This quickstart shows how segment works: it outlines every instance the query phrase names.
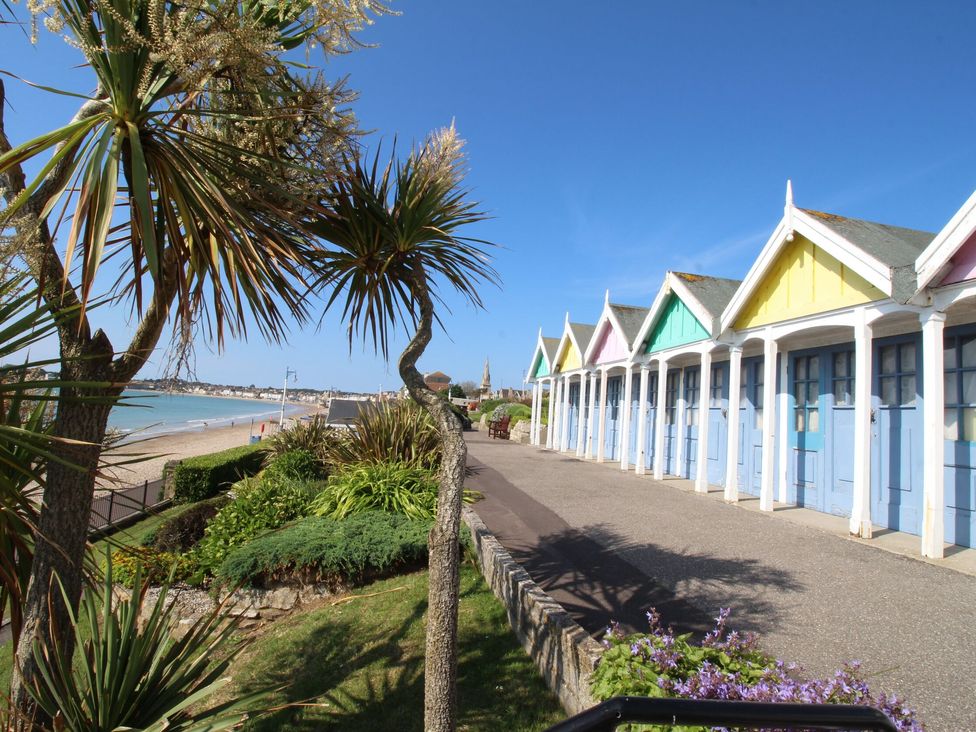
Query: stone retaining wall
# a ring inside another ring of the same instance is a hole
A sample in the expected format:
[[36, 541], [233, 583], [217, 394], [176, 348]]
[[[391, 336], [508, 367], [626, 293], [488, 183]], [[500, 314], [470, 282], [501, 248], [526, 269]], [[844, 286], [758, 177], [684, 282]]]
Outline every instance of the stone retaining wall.
[[522, 645], [538, 666], [549, 688], [556, 694], [567, 713], [576, 714], [596, 704], [589, 691], [590, 676], [603, 648], [570, 617], [566, 610], [541, 589], [500, 543], [474, 511], [465, 507], [463, 517], [470, 530], [483, 574], [495, 594], [504, 604], [511, 625]]

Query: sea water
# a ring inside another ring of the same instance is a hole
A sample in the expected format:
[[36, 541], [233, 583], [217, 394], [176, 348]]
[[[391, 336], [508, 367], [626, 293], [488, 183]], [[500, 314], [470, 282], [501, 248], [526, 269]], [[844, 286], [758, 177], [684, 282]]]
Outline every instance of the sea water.
[[[109, 428], [130, 434], [135, 438], [180, 432], [197, 431], [219, 427], [254, 423], [257, 433], [261, 422], [279, 418], [281, 403], [273, 401], [217, 397], [204, 395], [135, 390], [125, 390], [123, 403], [114, 407], [109, 418]], [[302, 410], [300, 406], [285, 404], [285, 417]]]

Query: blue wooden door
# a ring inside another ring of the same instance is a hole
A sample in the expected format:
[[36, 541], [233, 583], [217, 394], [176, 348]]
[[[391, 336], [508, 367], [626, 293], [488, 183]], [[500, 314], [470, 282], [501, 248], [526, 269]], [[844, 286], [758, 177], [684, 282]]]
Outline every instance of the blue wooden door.
[[976, 334], [972, 325], [961, 328], [947, 329], [945, 341], [945, 509], [945, 541], [969, 547], [976, 546]]
[[609, 461], [619, 460], [620, 432], [621, 424], [622, 376], [608, 377], [607, 384], [607, 399], [604, 452], [605, 459]]
[[729, 362], [715, 364], [711, 370], [710, 393], [708, 397], [708, 418], [709, 422], [707, 456], [708, 460], [707, 467], [708, 483], [715, 485], [724, 486], [727, 454], [727, 432], [728, 384]]
[[789, 440], [789, 498], [797, 505], [822, 510], [823, 501], [824, 399], [823, 355], [818, 351], [802, 351], [789, 355], [788, 380], [790, 385]]
[[849, 516], [852, 510], [854, 465], [853, 445], [855, 440], [854, 419], [854, 380], [855, 358], [853, 344], [831, 348], [827, 355], [829, 370], [830, 387], [827, 391], [827, 417], [824, 462], [825, 479], [824, 484], [825, 489], [824, 502], [819, 510], [836, 515]]
[[629, 417], [630, 430], [628, 450], [628, 460], [630, 465], [637, 466], [638, 428], [640, 400], [640, 378], [639, 371], [633, 375], [632, 380], [630, 411], [630, 419]]
[[875, 345], [875, 430], [872, 436], [874, 464], [872, 487], [872, 521], [877, 525], [914, 534], [920, 533], [922, 510], [922, 407], [919, 389], [921, 365], [918, 335], [891, 339], [879, 339]]
[[759, 496], [761, 484], [762, 454], [763, 385], [763, 357], [743, 358], [740, 385], [740, 421], [738, 459], [738, 468], [739, 490], [745, 493]]
[[685, 431], [684, 436], [683, 462], [681, 475], [686, 478], [695, 478], [697, 466], [698, 427], [701, 418], [700, 367], [689, 367], [684, 370], [683, 387]]
[[593, 418], [592, 425], [589, 429], [590, 433], [589, 438], [589, 445], [591, 457], [595, 458], [597, 454], [598, 436], [598, 422], [602, 398], [601, 389], [601, 381], [597, 377], [595, 384], [591, 381], [590, 385], [593, 390], [594, 397], [592, 414]]
[[664, 473], [671, 475], [677, 475], [678, 468], [676, 459], [677, 437], [677, 405], [681, 376], [680, 371], [675, 369], [669, 369], [667, 374], [664, 431], [663, 441], [664, 445]]
[[653, 470], [654, 463], [656, 426], [658, 379], [659, 375], [656, 371], [648, 374], [648, 388], [647, 399], [648, 403], [645, 426], [645, 466], [646, 470]]
[[578, 383], [570, 384], [569, 391], [569, 406], [568, 410], [567, 445], [568, 450], [575, 451], [579, 429], [579, 420], [581, 412], [579, 403], [580, 387]]

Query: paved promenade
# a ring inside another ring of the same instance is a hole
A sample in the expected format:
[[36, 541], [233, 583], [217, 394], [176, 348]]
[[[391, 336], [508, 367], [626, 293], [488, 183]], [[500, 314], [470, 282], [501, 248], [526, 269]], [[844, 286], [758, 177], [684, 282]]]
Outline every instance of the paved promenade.
[[563, 604], [589, 632], [598, 633], [612, 617], [632, 628], [644, 628], [643, 611], [652, 604], [678, 629], [705, 631], [721, 606], [732, 608], [731, 627], [759, 632], [764, 649], [786, 660], [799, 661], [810, 674], [829, 674], [847, 660], [861, 660], [874, 688], [896, 691], [917, 708], [930, 731], [959, 732], [976, 729], [976, 577], [900, 556], [771, 515], [746, 510], [645, 477], [535, 448], [491, 439], [478, 432], [468, 433], [469, 463], [478, 472], [468, 483], [486, 496], [474, 509], [542, 587]]

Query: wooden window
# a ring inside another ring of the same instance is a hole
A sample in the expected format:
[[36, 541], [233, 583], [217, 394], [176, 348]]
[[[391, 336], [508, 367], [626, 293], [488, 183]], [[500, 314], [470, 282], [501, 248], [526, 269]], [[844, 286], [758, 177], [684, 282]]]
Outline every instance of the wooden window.
[[914, 407], [916, 402], [916, 373], [917, 369], [915, 342], [886, 345], [879, 349], [878, 382], [881, 402], [884, 407]]
[[950, 336], [945, 339], [944, 368], [945, 439], [964, 441], [976, 441], [976, 334], [958, 336]]
[[679, 387], [680, 371], [669, 371], [666, 383], [666, 423], [673, 426], [676, 422], [676, 407]]
[[685, 392], [684, 396], [685, 406], [686, 424], [692, 426], [698, 424], [699, 401], [700, 395], [700, 371], [696, 370], [685, 370]]
[[819, 432], [820, 361], [818, 355], [808, 355], [794, 358], [793, 381], [794, 411], [794, 431], [799, 432]]
[[709, 406], [713, 408], [718, 408], [722, 406], [723, 393], [724, 387], [724, 368], [721, 366], [713, 366], [711, 370], [710, 401]]
[[844, 351], [833, 354], [832, 391], [835, 406], [852, 406], [854, 402], [854, 351]]

